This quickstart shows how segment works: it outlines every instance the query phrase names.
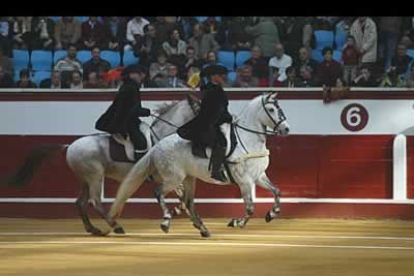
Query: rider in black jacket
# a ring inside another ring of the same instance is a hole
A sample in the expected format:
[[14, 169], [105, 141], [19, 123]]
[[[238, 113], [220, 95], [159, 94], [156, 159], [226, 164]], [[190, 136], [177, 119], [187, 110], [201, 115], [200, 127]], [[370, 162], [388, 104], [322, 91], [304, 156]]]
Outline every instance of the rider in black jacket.
[[181, 127], [177, 131], [178, 135], [184, 139], [192, 141], [196, 145], [208, 146], [213, 149], [211, 158], [212, 166], [212, 177], [223, 182], [227, 181], [223, 173], [222, 164], [224, 162], [227, 143], [224, 134], [221, 132], [220, 127], [223, 123], [232, 123], [232, 117], [228, 111], [228, 99], [226, 94], [222, 87], [226, 80], [227, 71], [226, 67], [218, 65], [210, 65], [204, 69], [203, 75], [207, 76], [209, 78], [209, 82], [204, 88], [204, 98], [202, 99], [200, 112], [197, 117]]
[[135, 159], [138, 160], [142, 154], [147, 149], [146, 138], [139, 128], [141, 121], [139, 117], [146, 117], [150, 115], [150, 110], [142, 107], [141, 102], [140, 90], [141, 84], [146, 74], [145, 68], [136, 65], [132, 65], [125, 68], [122, 74], [124, 82], [119, 89], [115, 99], [112, 104], [108, 109], [98, 120], [95, 127], [99, 130], [114, 134], [115, 133], [119, 133], [125, 137], [129, 134], [135, 149]]

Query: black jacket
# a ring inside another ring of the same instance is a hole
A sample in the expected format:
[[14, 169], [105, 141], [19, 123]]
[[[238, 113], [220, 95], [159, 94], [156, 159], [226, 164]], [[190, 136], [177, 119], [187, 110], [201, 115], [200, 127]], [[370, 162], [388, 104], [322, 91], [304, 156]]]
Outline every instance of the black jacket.
[[95, 125], [96, 129], [110, 133], [120, 133], [124, 135], [130, 132], [131, 127], [137, 127], [137, 125], [140, 121], [138, 117], [150, 116], [150, 110], [142, 107], [141, 105], [141, 101], [139, 85], [131, 80], [127, 80], [120, 88], [114, 101], [108, 109], [98, 120]]
[[204, 95], [205, 95], [201, 103], [201, 108], [198, 116], [186, 124], [180, 127], [177, 132], [179, 136], [185, 139], [211, 146], [211, 147], [215, 146], [217, 139], [217, 131], [220, 131], [219, 126], [225, 122], [232, 123], [232, 117], [228, 111], [228, 99], [226, 94], [220, 85], [216, 85], [211, 83], [208, 83], [205, 88]]

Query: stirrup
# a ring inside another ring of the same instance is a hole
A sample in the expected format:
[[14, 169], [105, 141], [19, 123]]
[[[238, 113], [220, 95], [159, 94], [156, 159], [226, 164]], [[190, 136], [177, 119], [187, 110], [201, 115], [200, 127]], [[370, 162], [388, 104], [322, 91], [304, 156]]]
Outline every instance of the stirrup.
[[213, 172], [211, 173], [211, 177], [215, 179], [216, 180], [223, 182], [228, 182], [228, 180], [223, 171], [219, 171], [217, 172]]
[[134, 157], [135, 161], [139, 161], [148, 151], [146, 150], [142, 151], [138, 150], [135, 150], [134, 153]]

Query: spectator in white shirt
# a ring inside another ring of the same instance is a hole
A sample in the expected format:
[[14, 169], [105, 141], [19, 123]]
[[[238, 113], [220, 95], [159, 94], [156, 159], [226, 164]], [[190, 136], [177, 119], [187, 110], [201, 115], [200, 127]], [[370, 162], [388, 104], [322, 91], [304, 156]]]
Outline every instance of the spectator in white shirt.
[[76, 70], [82, 72], [82, 63], [76, 58], [77, 56], [77, 49], [75, 45], [74, 44], [70, 44], [67, 51], [67, 55], [65, 58], [61, 59], [57, 62], [55, 68], [53, 68], [61, 73], [62, 87], [63, 88], [68, 88], [70, 84], [69, 83], [70, 76], [71, 72]]
[[142, 43], [143, 45], [144, 31], [144, 27], [149, 24], [149, 21], [144, 18], [140, 17], [134, 17], [134, 18], [130, 20], [127, 24], [126, 38], [127, 38], [128, 43], [124, 46], [124, 51], [127, 51], [132, 49], [136, 49], [140, 50]]
[[287, 77], [285, 72], [286, 68], [292, 65], [292, 58], [284, 53], [284, 49], [282, 44], [280, 43], [276, 43], [276, 53], [275, 57], [274, 57], [269, 60], [269, 67], [275, 67], [279, 68], [279, 76], [277, 80], [281, 82], [286, 81]]

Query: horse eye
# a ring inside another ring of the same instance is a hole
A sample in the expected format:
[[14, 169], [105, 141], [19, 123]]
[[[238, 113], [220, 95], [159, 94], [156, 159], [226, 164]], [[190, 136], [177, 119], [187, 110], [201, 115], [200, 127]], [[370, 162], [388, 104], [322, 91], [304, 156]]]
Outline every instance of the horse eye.
[[274, 112], [275, 111], [274, 108], [269, 108], [269, 110], [268, 108], [269, 112]]

